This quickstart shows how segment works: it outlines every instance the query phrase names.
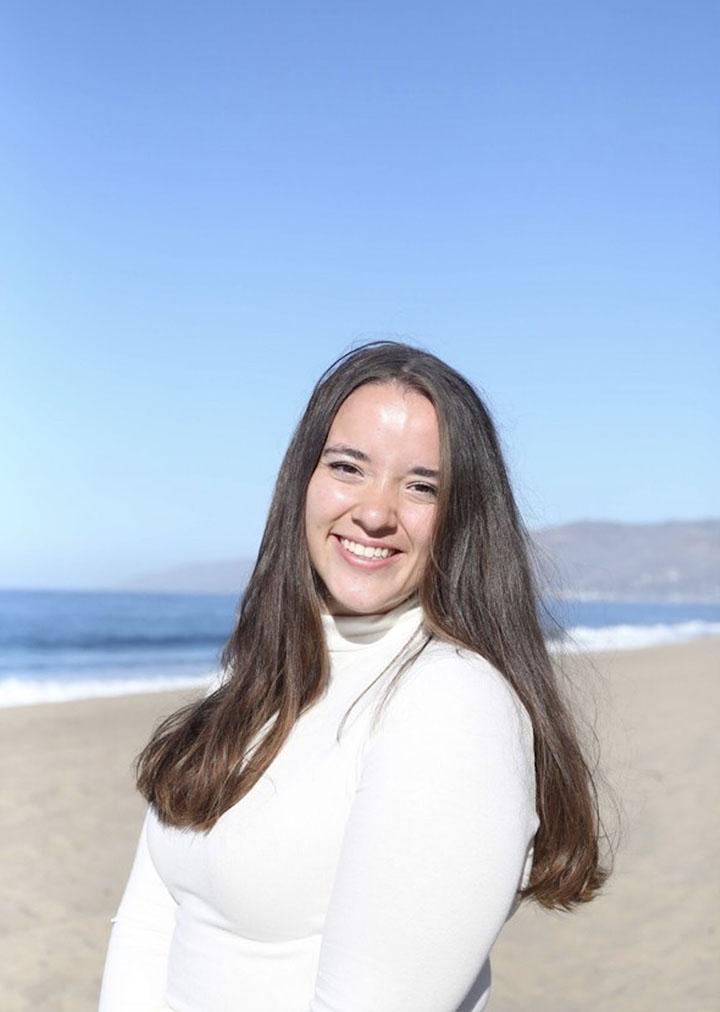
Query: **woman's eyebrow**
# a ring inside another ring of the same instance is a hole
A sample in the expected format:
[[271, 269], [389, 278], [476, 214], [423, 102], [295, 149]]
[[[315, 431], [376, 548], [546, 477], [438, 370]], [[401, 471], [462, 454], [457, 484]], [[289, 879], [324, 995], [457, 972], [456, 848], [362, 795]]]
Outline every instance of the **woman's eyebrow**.
[[[370, 462], [370, 458], [367, 454], [360, 450], [345, 444], [336, 444], [326, 447], [323, 451], [322, 456], [333, 453], [346, 455], [352, 458], [365, 463]], [[408, 474], [431, 479], [438, 479], [439, 471], [421, 466], [414, 466], [408, 470]]]
[[322, 456], [331, 453], [340, 453], [352, 457], [352, 458], [366, 463], [370, 461], [370, 457], [362, 451], [344, 444], [337, 444], [326, 447], [323, 451]]

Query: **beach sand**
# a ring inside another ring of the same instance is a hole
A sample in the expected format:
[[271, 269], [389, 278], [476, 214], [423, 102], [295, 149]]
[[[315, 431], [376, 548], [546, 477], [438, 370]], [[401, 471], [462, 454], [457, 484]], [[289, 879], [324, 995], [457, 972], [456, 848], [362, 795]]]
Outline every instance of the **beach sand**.
[[[606, 772], [622, 808], [623, 835], [614, 873], [600, 899], [572, 914], [551, 914], [525, 903], [505, 928], [494, 949], [491, 1012], [665, 1012], [709, 1012], [720, 1007], [717, 925], [720, 902], [717, 715], [720, 692], [720, 638], [685, 644], [575, 658], [570, 665], [578, 681], [599, 690], [597, 720]], [[0, 1005], [5, 1012], [94, 1012], [111, 921], [126, 880], [145, 805], [133, 789], [131, 764], [156, 722], [193, 695], [186, 691], [0, 710], [0, 741], [3, 781], [0, 850], [1, 938]]]

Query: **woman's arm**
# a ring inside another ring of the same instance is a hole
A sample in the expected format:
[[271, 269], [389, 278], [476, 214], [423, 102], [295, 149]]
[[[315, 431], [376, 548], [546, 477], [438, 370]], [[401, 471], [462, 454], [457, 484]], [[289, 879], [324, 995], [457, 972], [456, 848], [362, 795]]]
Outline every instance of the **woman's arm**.
[[152, 814], [149, 809], [142, 827], [134, 861], [122, 900], [115, 916], [106, 959], [98, 1012], [156, 1012], [165, 1008], [165, 992], [168, 954], [175, 924], [176, 904], [156, 870], [147, 845], [147, 824]]
[[310, 1012], [454, 1012], [468, 993], [513, 905], [537, 823], [531, 727], [527, 716], [500, 674], [478, 656], [443, 646], [429, 650], [405, 675], [367, 747], [359, 787], [349, 819], [324, 930], [315, 992]]

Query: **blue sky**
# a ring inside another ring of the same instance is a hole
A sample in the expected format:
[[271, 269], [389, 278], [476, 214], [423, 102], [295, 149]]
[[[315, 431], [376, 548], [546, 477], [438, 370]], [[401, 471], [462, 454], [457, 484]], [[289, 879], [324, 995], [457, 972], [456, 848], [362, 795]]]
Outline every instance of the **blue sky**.
[[496, 416], [524, 515], [530, 527], [592, 517], [640, 522], [720, 514], [718, 375], [720, 307], [718, 9], [711, 2], [325, 2], [265, 2], [242, 3], [6, 4], [0, 58], [3, 101], [0, 259], [2, 263], [0, 413], [3, 435], [0, 481], [0, 586], [104, 586], [171, 565], [252, 554], [259, 538], [275, 472], [289, 435], [317, 376], [335, 357], [362, 340], [399, 336], [443, 356], [480, 386]]

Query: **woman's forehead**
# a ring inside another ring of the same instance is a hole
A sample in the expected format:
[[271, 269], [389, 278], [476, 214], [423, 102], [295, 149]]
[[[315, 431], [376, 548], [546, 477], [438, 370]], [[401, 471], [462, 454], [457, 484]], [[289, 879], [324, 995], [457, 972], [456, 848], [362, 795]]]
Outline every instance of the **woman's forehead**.
[[430, 400], [421, 393], [396, 383], [366, 384], [353, 391], [340, 407], [332, 423], [327, 443], [341, 443], [362, 450], [370, 455], [373, 448], [377, 452], [392, 448], [396, 450], [421, 451], [437, 459], [439, 455], [439, 432], [436, 412]]

